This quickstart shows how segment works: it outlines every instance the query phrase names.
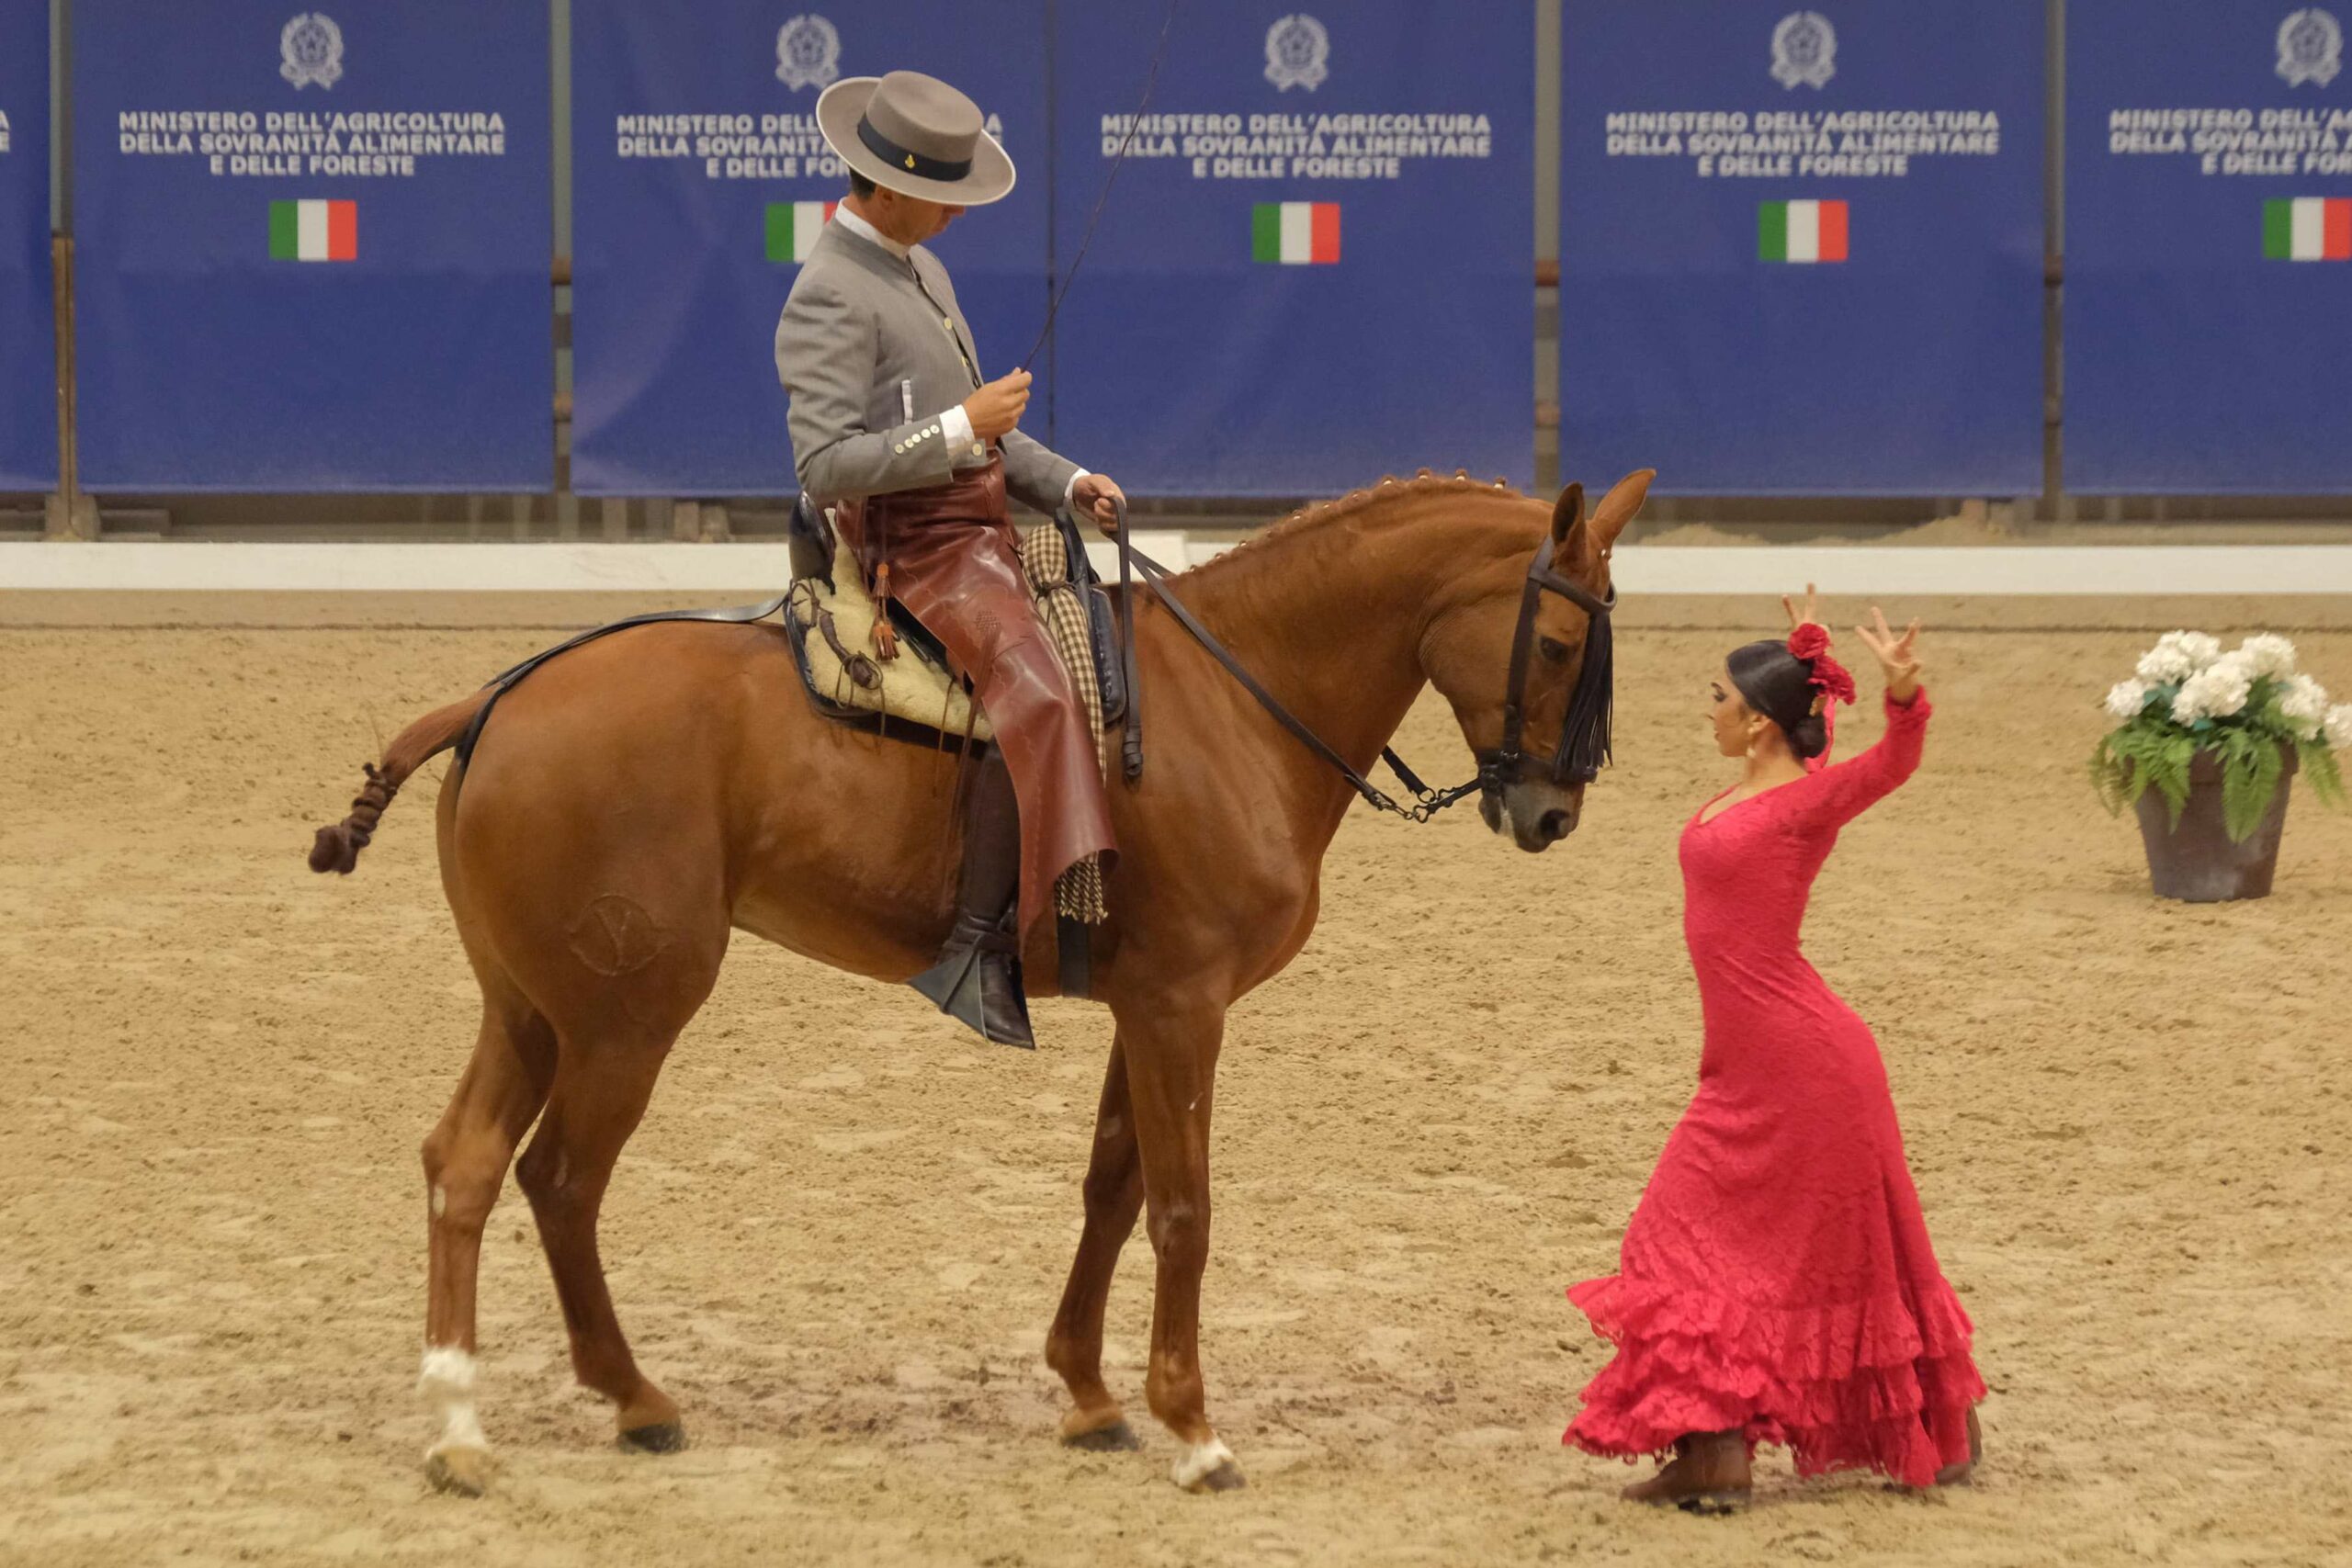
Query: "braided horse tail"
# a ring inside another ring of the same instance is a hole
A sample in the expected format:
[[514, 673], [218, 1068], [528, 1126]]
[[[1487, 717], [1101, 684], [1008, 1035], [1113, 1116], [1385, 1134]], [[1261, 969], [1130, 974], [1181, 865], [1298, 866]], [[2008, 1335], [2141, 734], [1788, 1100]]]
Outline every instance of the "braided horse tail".
[[339, 823], [317, 829], [308, 863], [312, 872], [347, 874], [354, 870], [358, 854], [370, 842], [379, 818], [401, 785], [427, 759], [453, 746], [498, 688], [494, 685], [431, 713], [402, 730], [388, 747], [380, 763], [363, 763], [367, 783], [353, 801], [350, 814]]

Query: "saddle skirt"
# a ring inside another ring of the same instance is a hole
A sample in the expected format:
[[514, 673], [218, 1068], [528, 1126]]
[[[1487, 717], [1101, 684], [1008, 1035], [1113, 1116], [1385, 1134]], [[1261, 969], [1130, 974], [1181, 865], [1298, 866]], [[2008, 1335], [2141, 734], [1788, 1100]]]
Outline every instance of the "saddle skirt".
[[[828, 716], [871, 726], [892, 719], [926, 733], [912, 739], [991, 741], [993, 728], [966, 684], [951, 671], [943, 648], [894, 601], [887, 613], [897, 635], [898, 657], [883, 660], [875, 651], [874, 624], [881, 615], [850, 548], [804, 499], [793, 517], [794, 580], [784, 619], [812, 701]], [[1102, 729], [1124, 717], [1125, 702], [1110, 601], [1058, 525], [1035, 528], [1023, 536], [1019, 554], [1045, 628], [1094, 727], [1099, 752]]]

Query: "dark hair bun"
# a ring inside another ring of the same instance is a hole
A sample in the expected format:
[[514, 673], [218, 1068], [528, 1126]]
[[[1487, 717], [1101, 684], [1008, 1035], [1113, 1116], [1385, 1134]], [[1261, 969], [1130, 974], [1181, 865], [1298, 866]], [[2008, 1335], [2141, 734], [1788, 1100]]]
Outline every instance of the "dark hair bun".
[[1802, 761], [1822, 756], [1829, 747], [1826, 716], [1813, 710], [1821, 694], [1812, 683], [1813, 663], [1792, 655], [1786, 642], [1767, 639], [1736, 649], [1725, 662], [1734, 684], [1752, 709], [1773, 722], [1785, 734], [1793, 753]]
[[1801, 760], [1809, 761], [1824, 754], [1828, 748], [1828, 734], [1825, 716], [1816, 714], [1808, 716], [1796, 728], [1788, 732], [1792, 752]]

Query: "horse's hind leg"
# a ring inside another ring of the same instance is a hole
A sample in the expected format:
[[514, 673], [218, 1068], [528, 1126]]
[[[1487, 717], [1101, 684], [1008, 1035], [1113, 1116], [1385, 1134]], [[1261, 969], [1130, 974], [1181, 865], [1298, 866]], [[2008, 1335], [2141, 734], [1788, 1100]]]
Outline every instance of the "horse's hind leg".
[[427, 1454], [428, 1476], [442, 1489], [472, 1495], [483, 1491], [490, 1467], [489, 1449], [474, 1408], [477, 1279], [481, 1235], [518, 1143], [546, 1100], [555, 1063], [555, 1039], [547, 1021], [510, 990], [486, 983], [483, 1017], [474, 1054], [443, 1117], [422, 1146], [428, 1202], [429, 1265], [426, 1336], [421, 1386], [442, 1419], [441, 1432]]
[[1144, 1188], [1123, 1046], [1114, 1035], [1102, 1096], [1090, 1165], [1084, 1182], [1084, 1226], [1059, 1308], [1046, 1340], [1046, 1363], [1066, 1381], [1074, 1404], [1059, 1424], [1063, 1442], [1080, 1448], [1125, 1450], [1139, 1447], [1139, 1440], [1101, 1378], [1101, 1359], [1104, 1314], [1116, 1261], [1143, 1206]]
[[599, 1258], [596, 1231], [601, 1204], [620, 1149], [639, 1122], [675, 1031], [657, 1037], [628, 1031], [579, 1042], [567, 1034], [545, 1116], [517, 1168], [518, 1180], [532, 1204], [568, 1330], [575, 1375], [581, 1383], [614, 1402], [623, 1445], [662, 1453], [684, 1446], [683, 1428], [675, 1404], [639, 1371], [617, 1321]]

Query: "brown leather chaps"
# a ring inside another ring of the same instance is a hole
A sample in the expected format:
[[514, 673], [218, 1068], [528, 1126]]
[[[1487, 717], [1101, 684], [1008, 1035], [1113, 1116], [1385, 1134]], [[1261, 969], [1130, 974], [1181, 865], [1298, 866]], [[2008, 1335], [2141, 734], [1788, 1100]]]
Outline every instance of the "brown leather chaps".
[[1106, 872], [1115, 847], [1096, 748], [1082, 705], [1037, 615], [1008, 515], [1001, 458], [992, 457], [987, 466], [957, 476], [945, 486], [834, 502], [834, 521], [873, 585], [878, 566], [889, 565], [888, 589], [946, 649], [955, 670], [970, 681], [993, 729], [1017, 796], [1022, 841], [1018, 928], [1023, 937], [1052, 907], [1054, 885], [1061, 871], [1089, 853], [1103, 853]]

